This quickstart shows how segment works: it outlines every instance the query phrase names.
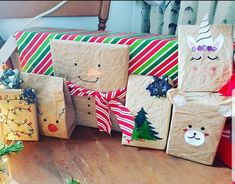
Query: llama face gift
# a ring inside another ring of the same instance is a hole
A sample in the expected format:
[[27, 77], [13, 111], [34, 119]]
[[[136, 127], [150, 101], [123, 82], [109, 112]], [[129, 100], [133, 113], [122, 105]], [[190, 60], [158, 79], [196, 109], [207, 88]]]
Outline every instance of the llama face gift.
[[233, 39], [232, 41], [233, 30], [231, 25], [209, 25], [208, 18], [206, 14], [200, 26], [194, 25], [185, 25], [179, 26], [179, 32], [178, 36], [179, 46], [179, 71], [178, 88], [187, 91], [208, 91], [214, 92], [218, 90], [222, 85], [228, 81], [232, 74], [233, 48]]
[[[67, 80], [72, 82], [75, 84], [87, 89], [99, 92], [109, 92], [121, 89], [126, 87], [128, 74], [129, 47], [125, 45], [101, 44], [102, 43], [89, 43], [72, 41], [56, 40], [51, 41], [52, 57], [54, 66], [55, 76], [61, 76], [66, 77]], [[76, 117], [77, 123], [81, 125], [93, 127], [97, 127], [97, 116], [94, 96], [83, 96], [73, 96], [73, 100], [75, 108], [76, 113]], [[120, 129], [117, 125], [112, 127], [116, 130], [120, 131]]]
[[126, 102], [126, 106], [131, 112], [135, 117], [135, 126], [132, 137], [132, 140], [128, 142], [123, 135], [122, 140], [122, 144], [139, 147], [143, 147], [164, 150], [166, 145], [168, 134], [170, 119], [171, 109], [172, 105], [168, 98], [164, 97], [166, 93], [172, 86], [168, 83], [167, 78], [160, 79], [155, 77], [150, 76], [134, 75], [130, 75], [128, 81], [127, 93]]
[[190, 160], [204, 164], [209, 165], [213, 164], [214, 159], [220, 139], [223, 129], [226, 118], [223, 116], [227, 116], [231, 115], [231, 98], [221, 96], [217, 93], [199, 92], [190, 92], [184, 93], [177, 90], [170, 90], [168, 95], [174, 105], [171, 125], [168, 142], [167, 149], [168, 154]]

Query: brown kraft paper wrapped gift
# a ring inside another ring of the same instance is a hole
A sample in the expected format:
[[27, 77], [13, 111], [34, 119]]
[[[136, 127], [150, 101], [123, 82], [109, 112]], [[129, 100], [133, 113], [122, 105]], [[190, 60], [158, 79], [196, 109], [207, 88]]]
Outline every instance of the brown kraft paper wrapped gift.
[[209, 25], [207, 17], [206, 16], [200, 26], [196, 25], [180, 25], [179, 28], [178, 38], [179, 44], [179, 65], [178, 88], [184, 91], [202, 91], [215, 92], [219, 89], [229, 80], [232, 74], [233, 48], [233, 32], [232, 25]]
[[[150, 92], [146, 89], [153, 81], [153, 77], [149, 76], [137, 75], [130, 75], [128, 81], [126, 102], [126, 106], [137, 119], [146, 120], [135, 125], [135, 128], [132, 136], [132, 140], [128, 143], [128, 142], [123, 136], [122, 140], [122, 144], [139, 147], [143, 147], [164, 150], [166, 146], [167, 139], [170, 122], [171, 109], [172, 105], [168, 98], [162, 97], [159, 98], [155, 96], [150, 96]], [[142, 124], [141, 126], [137, 128], [138, 124]]]
[[177, 89], [175, 90], [169, 90], [168, 95], [174, 105], [171, 125], [168, 142], [167, 149], [168, 154], [186, 159], [208, 165], [212, 165], [213, 163], [222, 132], [226, 118], [231, 115], [231, 98], [221, 96], [217, 93], [201, 92], [193, 92], [183, 93]]
[[[119, 45], [95, 43], [89, 43], [73, 41], [56, 40], [52, 40], [51, 44], [52, 54], [52, 58], [54, 66], [55, 76], [66, 77], [67, 80], [72, 82], [82, 87], [96, 91], [103, 92], [108, 92], [126, 87], [128, 75], [129, 47], [125, 45]], [[97, 127], [96, 113], [95, 106], [95, 101], [94, 97], [80, 97], [73, 96], [72, 98], [74, 103], [76, 115], [76, 122], [80, 125], [91, 127]], [[113, 130], [121, 131], [113, 114], [111, 112], [111, 117], [113, 125]]]
[[38, 129], [37, 112], [36, 103], [32, 104], [27, 104], [25, 100], [21, 99], [21, 95], [23, 91], [22, 89], [1, 89], [0, 92], [0, 117], [1, 137], [2, 141], [7, 140], [16, 140], [33, 141], [37, 141], [39, 140]]
[[76, 125], [75, 119], [75, 115], [71, 98], [70, 94], [63, 78], [34, 74], [24, 73], [20, 73], [20, 78], [24, 81], [21, 85], [22, 88], [31, 87], [35, 89], [37, 93], [38, 117], [40, 134], [46, 136], [62, 138], [69, 139]]

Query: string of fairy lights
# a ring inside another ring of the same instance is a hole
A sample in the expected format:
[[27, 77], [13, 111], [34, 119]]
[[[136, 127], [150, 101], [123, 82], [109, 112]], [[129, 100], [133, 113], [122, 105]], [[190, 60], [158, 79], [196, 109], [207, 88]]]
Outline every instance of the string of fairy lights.
[[[4, 99], [6, 103], [10, 103], [10, 101], [14, 101], [18, 100], [19, 105], [17, 105], [13, 108], [8, 108], [4, 114], [0, 108], [0, 120], [6, 128], [8, 130], [5, 134], [6, 137], [8, 137], [11, 135], [19, 137], [21, 137], [21, 135], [26, 135], [30, 137], [34, 134], [35, 131], [32, 126], [32, 122], [25, 118], [22, 122], [17, 121], [17, 115], [21, 115], [20, 112], [25, 111], [31, 112], [31, 105], [26, 103], [24, 100], [19, 100], [19, 98], [17, 97], [13, 98], [9, 98], [8, 94], [3, 97], [1, 95], [0, 98], [1, 100]], [[25, 127], [23, 131], [23, 126], [26, 126], [26, 129]], [[18, 127], [17, 129], [14, 127]]]

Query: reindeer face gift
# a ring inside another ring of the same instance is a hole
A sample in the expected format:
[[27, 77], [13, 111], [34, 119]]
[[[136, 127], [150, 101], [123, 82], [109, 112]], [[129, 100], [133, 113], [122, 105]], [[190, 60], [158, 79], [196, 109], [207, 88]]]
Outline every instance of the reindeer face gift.
[[232, 73], [233, 48], [232, 33], [232, 26], [228, 25], [209, 25], [208, 18], [207, 14], [203, 19], [200, 26], [179, 26], [179, 31], [179, 88], [185, 91], [217, 91], [230, 77]]
[[52, 136], [57, 137], [62, 137], [64, 136], [64, 132], [66, 129], [66, 127], [64, 123], [65, 110], [66, 109], [62, 107], [59, 109], [57, 109], [57, 112], [48, 110], [48, 106], [51, 106], [48, 104], [39, 104], [38, 107], [38, 117], [40, 124], [40, 131], [42, 135]]
[[38, 117], [40, 134], [42, 135], [54, 137], [65, 138], [65, 139], [69, 138], [76, 124], [74, 121], [74, 117], [75, 115], [71, 98], [67, 87], [63, 78], [56, 77], [29, 73], [21, 73], [20, 76], [23, 81], [20, 87], [24, 88], [29, 86], [33, 86], [37, 93], [37, 101]]

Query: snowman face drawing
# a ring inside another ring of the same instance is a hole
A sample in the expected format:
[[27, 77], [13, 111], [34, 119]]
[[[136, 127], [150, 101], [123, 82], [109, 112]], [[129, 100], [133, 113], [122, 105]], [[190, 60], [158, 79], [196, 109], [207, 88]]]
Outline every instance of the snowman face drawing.
[[[127, 67], [128, 69], [129, 53], [129, 47], [125, 45], [116, 45], [104, 43], [103, 44], [97, 43], [90, 43], [73, 41], [59, 40], [53, 40], [51, 43], [52, 53], [52, 57], [54, 61], [55, 73], [56, 76], [64, 77], [68, 80], [73, 82], [77, 85], [90, 89], [97, 91], [107, 92], [115, 89], [119, 89], [125, 87], [128, 76]], [[111, 82], [109, 81], [112, 79], [116, 79]]]
[[188, 125], [188, 127], [183, 129], [184, 132], [185, 130], [184, 138], [185, 142], [191, 145], [196, 146], [201, 146], [205, 141], [205, 137], [208, 136], [209, 136], [209, 134], [205, 132], [205, 127], [201, 127], [200, 130], [196, 129], [193, 128], [192, 125]]

